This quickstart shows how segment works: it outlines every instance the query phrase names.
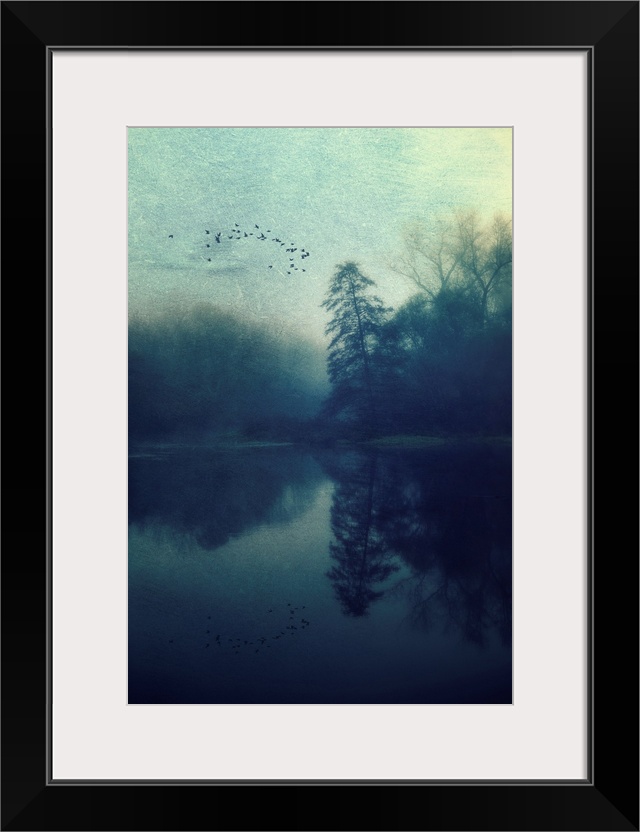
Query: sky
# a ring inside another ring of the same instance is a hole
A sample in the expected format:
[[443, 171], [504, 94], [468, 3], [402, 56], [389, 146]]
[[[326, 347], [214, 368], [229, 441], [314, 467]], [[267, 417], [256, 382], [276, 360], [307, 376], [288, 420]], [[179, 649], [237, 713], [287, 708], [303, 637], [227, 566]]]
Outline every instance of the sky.
[[187, 308], [202, 300], [285, 331], [294, 331], [323, 344], [327, 315], [320, 306], [337, 265], [351, 260], [374, 282], [385, 304], [396, 308], [415, 293], [415, 287], [390, 268], [402, 251], [404, 233], [415, 221], [432, 224], [460, 209], [475, 209], [487, 217], [498, 211], [510, 216], [512, 207], [511, 128], [129, 128], [129, 315], [153, 315], [162, 310]]

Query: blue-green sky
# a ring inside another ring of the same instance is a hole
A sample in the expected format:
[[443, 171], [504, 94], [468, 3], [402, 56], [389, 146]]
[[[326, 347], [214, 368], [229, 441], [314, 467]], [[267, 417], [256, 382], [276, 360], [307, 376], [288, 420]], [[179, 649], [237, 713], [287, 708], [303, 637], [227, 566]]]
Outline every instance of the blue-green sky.
[[[207, 301], [275, 325], [302, 331], [314, 340], [321, 340], [327, 314], [320, 307], [335, 266], [348, 260], [358, 262], [363, 273], [375, 281], [385, 304], [396, 306], [415, 292], [411, 285], [392, 271], [389, 264], [402, 248], [403, 232], [416, 221], [432, 222], [459, 209], [476, 209], [486, 216], [498, 211], [511, 215], [511, 129], [501, 128], [129, 128], [129, 309], [135, 314]], [[311, 254], [302, 261], [294, 260], [299, 270], [287, 275], [290, 255], [272, 237], [283, 241]], [[252, 236], [229, 240], [228, 236], [235, 227]], [[267, 240], [255, 239], [264, 230]], [[221, 244], [213, 236], [221, 230]]]

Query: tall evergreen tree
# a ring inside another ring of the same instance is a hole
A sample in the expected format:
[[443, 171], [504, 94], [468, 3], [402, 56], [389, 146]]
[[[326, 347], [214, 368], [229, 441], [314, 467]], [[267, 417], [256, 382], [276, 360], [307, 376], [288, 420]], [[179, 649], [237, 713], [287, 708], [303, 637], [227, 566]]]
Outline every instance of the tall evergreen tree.
[[325, 331], [331, 338], [328, 349], [328, 372], [332, 390], [327, 405], [328, 415], [339, 415], [356, 422], [366, 432], [375, 433], [379, 425], [379, 374], [376, 362], [376, 351], [384, 325], [391, 310], [385, 307], [380, 298], [369, 293], [376, 283], [363, 275], [355, 263], [347, 262], [337, 268], [322, 306], [332, 313], [332, 318]]

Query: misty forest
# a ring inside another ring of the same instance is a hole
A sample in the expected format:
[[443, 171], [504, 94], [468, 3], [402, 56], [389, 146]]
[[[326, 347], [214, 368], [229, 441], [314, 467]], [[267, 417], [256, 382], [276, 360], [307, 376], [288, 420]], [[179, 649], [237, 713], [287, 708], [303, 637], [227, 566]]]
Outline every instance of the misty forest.
[[512, 305], [511, 130], [492, 128], [134, 129], [129, 130], [129, 703], [355, 703], [511, 703], [511, 557]]

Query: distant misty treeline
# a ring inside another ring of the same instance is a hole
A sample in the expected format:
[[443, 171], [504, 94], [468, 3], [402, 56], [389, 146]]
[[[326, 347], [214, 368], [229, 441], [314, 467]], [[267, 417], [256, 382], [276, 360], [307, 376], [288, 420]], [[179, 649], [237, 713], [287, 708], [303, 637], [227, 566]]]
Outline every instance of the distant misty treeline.
[[256, 437], [280, 435], [294, 436], [302, 424], [314, 416], [326, 392], [323, 369], [317, 348], [300, 338], [275, 333], [264, 326], [207, 304], [200, 304], [185, 312], [167, 311], [157, 316], [134, 319], [129, 323], [129, 434], [133, 439], [150, 438], [183, 439], [222, 435]]
[[[401, 256], [389, 266], [403, 279], [411, 281], [417, 292], [395, 311], [376, 294], [375, 280], [363, 274], [357, 263], [349, 260], [335, 267], [323, 305], [327, 318], [327, 353], [320, 357], [317, 348], [297, 336], [277, 335], [266, 328], [209, 305], [200, 305], [187, 314], [166, 313], [154, 319], [134, 320], [129, 329], [129, 425], [132, 438], [211, 436], [226, 434], [255, 439], [328, 442], [339, 438], [356, 440], [392, 435], [464, 435], [511, 434], [512, 370], [511, 326], [512, 258], [510, 221], [497, 215], [485, 224], [472, 212], [433, 227], [415, 225], [407, 234]], [[325, 360], [330, 386], [326, 386], [320, 366]]]

